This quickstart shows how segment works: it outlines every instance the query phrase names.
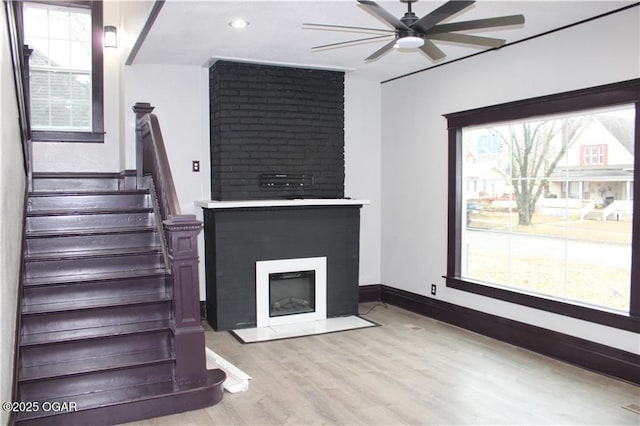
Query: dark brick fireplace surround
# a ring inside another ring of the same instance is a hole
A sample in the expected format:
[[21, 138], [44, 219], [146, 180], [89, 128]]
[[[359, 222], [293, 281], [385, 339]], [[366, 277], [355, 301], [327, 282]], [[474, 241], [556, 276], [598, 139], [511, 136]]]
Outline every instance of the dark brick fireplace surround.
[[[342, 203], [344, 196], [344, 74], [340, 72], [271, 66], [217, 60], [210, 69], [211, 153], [212, 174], [211, 199], [199, 204], [204, 207], [205, 231], [206, 296], [206, 314], [208, 322], [217, 330], [256, 327], [255, 261], [327, 256], [327, 317], [356, 314], [358, 301], [359, 233], [361, 203]], [[304, 199], [304, 205], [278, 205], [267, 200]], [[229, 208], [228, 203], [239, 200], [262, 200], [262, 203], [245, 203], [241, 207]]]
[[[281, 67], [223, 61], [217, 61], [210, 69], [211, 156], [212, 172], [212, 200], [275, 199], [286, 197], [305, 198], [344, 198], [344, 76], [343, 72]], [[311, 176], [312, 183], [305, 186], [278, 186], [270, 187], [261, 185], [261, 176], [270, 174], [304, 175]]]

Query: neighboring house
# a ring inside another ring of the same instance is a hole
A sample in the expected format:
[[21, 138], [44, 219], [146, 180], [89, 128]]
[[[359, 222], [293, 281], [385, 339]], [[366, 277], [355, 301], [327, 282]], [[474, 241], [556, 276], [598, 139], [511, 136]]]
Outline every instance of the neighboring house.
[[479, 199], [490, 200], [510, 198], [512, 193], [512, 186], [507, 174], [505, 171], [490, 163], [477, 162], [468, 165], [465, 169], [467, 175], [465, 179], [467, 199]]
[[[596, 207], [605, 207], [616, 201], [629, 201], [633, 199], [633, 171], [634, 152], [633, 141], [633, 117], [601, 114], [593, 117], [558, 163], [551, 175], [547, 180], [547, 186], [543, 195], [538, 201], [539, 208], [549, 208], [547, 212], [564, 208], [579, 210], [585, 205]], [[508, 150], [502, 148], [497, 134], [481, 130], [471, 130], [466, 137], [467, 158], [465, 184], [467, 199], [491, 201], [498, 199], [511, 199], [513, 191], [508, 170]]]
[[574, 143], [568, 152], [565, 159], [561, 160], [549, 179], [549, 194], [559, 198], [580, 199], [585, 202], [592, 202], [596, 205], [605, 206], [610, 204], [615, 200], [627, 201], [633, 199], [633, 117], [619, 118], [600, 115], [593, 119], [578, 139]]

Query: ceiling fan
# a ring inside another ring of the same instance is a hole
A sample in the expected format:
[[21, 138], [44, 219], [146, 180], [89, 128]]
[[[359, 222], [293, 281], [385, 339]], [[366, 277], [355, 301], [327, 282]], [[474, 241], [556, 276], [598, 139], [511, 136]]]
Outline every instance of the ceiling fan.
[[419, 19], [412, 10], [412, 4], [418, 0], [399, 0], [407, 4], [408, 10], [401, 18], [397, 18], [373, 1], [369, 0], [357, 0], [360, 6], [394, 29], [393, 30], [339, 25], [304, 23], [302, 28], [311, 29], [372, 33], [380, 35], [318, 46], [311, 48], [315, 51], [348, 46], [390, 37], [394, 38], [364, 60], [373, 61], [394, 48], [418, 48], [428, 56], [435, 61], [445, 58], [445, 54], [432, 40], [444, 41], [493, 48], [501, 47], [507, 40], [459, 33], [459, 31], [523, 24], [525, 20], [523, 15], [514, 15], [458, 22], [439, 24], [443, 21], [472, 5], [476, 1], [470, 0], [451, 0]]

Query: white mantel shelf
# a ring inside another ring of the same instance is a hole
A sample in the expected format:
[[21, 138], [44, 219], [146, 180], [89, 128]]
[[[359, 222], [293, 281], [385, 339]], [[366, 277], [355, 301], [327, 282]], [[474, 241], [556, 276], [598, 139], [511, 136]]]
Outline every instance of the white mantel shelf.
[[370, 204], [370, 200], [345, 199], [269, 199], [267, 200], [244, 200], [228, 201], [206, 200], [195, 201], [195, 205], [206, 209], [222, 209], [245, 208], [278, 207], [320, 206], [337, 206], [366, 205]]

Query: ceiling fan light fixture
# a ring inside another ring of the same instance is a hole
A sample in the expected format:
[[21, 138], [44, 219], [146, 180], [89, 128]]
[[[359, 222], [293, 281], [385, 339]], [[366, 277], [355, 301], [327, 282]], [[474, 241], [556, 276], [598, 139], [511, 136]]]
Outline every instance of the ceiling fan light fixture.
[[394, 48], [408, 49], [418, 48], [424, 45], [424, 39], [420, 37], [414, 36], [408, 36], [397, 39]]
[[249, 22], [245, 20], [241, 19], [236, 19], [230, 22], [229, 21], [229, 26], [230, 26], [235, 29], [241, 29], [247, 27], [249, 24]]

